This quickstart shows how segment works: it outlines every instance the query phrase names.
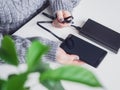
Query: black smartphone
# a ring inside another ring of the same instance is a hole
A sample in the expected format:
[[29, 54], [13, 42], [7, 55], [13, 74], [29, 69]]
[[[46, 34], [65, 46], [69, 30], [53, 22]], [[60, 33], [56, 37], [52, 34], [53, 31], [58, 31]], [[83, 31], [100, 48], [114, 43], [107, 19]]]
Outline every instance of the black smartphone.
[[107, 52], [107, 51], [104, 50], [86, 41], [77, 37], [77, 36], [70, 34], [71, 35], [67, 35], [69, 36], [64, 40], [60, 46], [63, 50], [64, 50], [69, 54], [75, 54], [79, 56], [81, 58], [79, 59], [94, 67], [98, 67], [98, 66], [104, 58], [106, 56]]
[[80, 34], [84, 36], [85, 37], [86, 37], [91, 40], [104, 47], [117, 54], [119, 50], [120, 46], [120, 33], [117, 32], [99, 23], [90, 19], [89, 18], [80, 30], [79, 29]]

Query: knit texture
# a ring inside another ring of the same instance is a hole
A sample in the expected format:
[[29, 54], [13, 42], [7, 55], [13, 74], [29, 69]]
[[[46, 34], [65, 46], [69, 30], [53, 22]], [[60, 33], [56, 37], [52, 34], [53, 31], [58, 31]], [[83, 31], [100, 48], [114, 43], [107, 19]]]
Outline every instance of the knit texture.
[[28, 20], [32, 17], [34, 13], [36, 13], [38, 9], [40, 9], [45, 2], [45, 0], [0, 0], [0, 31], [2, 31], [6, 33], [8, 33], [13, 30], [15, 30]]
[[49, 46], [50, 48], [48, 53], [44, 55], [43, 60], [44, 61], [48, 60], [55, 61], [56, 61], [56, 56], [57, 50], [60, 44], [59, 42], [48, 40], [50, 39], [39, 37], [33, 37], [28, 39], [31, 41], [38, 40], [44, 44], [45, 45]]
[[[30, 46], [32, 41], [37, 40], [38, 40], [45, 45], [49, 46], [50, 48], [50, 50], [46, 53], [48, 54], [43, 55], [42, 60], [44, 61], [49, 60], [56, 61], [56, 53], [58, 46], [59, 48], [59, 43], [58, 43], [54, 41], [53, 41], [40, 37], [25, 38], [24, 38], [17, 36], [13, 35], [15, 36], [12, 36], [13, 41], [14, 41], [17, 52], [18, 57], [19, 61], [19, 63], [25, 63], [26, 62], [26, 58], [25, 60], [26, 56], [25, 58], [28, 49]], [[1, 42], [3, 38], [2, 34], [0, 34], [0, 44], [1, 46]], [[4, 63], [1, 59], [0, 62], [0, 63]]]
[[78, 5], [80, 1], [81, 0], [50, 0], [50, 2], [53, 14], [55, 17], [56, 12], [62, 10], [69, 11], [71, 13], [74, 7]]

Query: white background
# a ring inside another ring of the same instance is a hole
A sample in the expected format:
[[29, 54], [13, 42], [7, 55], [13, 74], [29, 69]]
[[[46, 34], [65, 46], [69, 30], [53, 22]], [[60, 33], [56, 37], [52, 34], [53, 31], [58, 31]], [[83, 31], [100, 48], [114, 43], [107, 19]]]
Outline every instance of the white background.
[[[75, 8], [74, 9], [73, 13], [74, 19], [75, 24], [81, 26], [82, 28], [82, 26], [87, 19], [90, 18], [120, 33], [120, 0], [82, 0], [79, 5]], [[104, 49], [109, 52], [108, 53], [107, 56], [106, 56], [98, 68], [94, 68], [88, 65], [85, 65], [85, 67], [89, 69], [96, 74], [98, 78], [104, 86], [105, 88], [105, 90], [120, 90], [120, 69], [119, 71], [120, 65], [120, 52], [119, 50], [118, 54], [114, 54], [114, 53], [108, 50], [89, 40], [79, 35], [77, 31], [74, 29], [70, 27], [67, 27], [63, 29], [57, 29], [53, 27], [52, 28], [50, 24], [47, 24], [43, 25], [50, 29], [59, 36], [64, 38], [67, 37], [68, 34], [71, 33], [91, 43]], [[38, 15], [25, 25], [18, 31], [14, 34], [24, 37], [39, 36], [40, 36], [48, 38], [52, 40], [58, 41], [57, 39], [50, 34], [39, 27], [36, 24], [37, 21], [42, 20], [51, 20], [47, 18], [40, 14]], [[70, 82], [62, 81], [62, 83], [66, 90], [102, 90], [104, 89], [96, 88], [92, 88], [81, 84]], [[6, 78], [8, 74], [9, 73], [23, 71], [25, 70], [25, 65], [21, 65], [18, 69], [13, 68], [15, 67], [10, 67], [6, 65], [1, 65], [0, 68], [0, 76], [4, 78]], [[29, 83], [28, 84], [28, 85], [32, 85], [32, 90], [47, 90], [41, 86], [35, 83], [36, 80], [37, 82], [37, 78], [38, 74], [36, 73], [30, 76], [31, 78]], [[59, 66], [58, 64], [51, 62], [50, 63], [51, 67], [55, 68], [55, 67]], [[44, 11], [49, 13], [48, 10], [46, 10]]]

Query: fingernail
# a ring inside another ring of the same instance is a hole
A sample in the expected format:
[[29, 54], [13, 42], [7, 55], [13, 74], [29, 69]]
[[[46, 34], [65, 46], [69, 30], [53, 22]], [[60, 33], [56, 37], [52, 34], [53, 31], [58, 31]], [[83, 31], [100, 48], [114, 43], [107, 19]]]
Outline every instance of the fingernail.
[[64, 20], [65, 19], [61, 18], [60, 17], [59, 22], [63, 22]]
[[79, 60], [79, 56], [76, 56], [75, 59], [78, 60]]

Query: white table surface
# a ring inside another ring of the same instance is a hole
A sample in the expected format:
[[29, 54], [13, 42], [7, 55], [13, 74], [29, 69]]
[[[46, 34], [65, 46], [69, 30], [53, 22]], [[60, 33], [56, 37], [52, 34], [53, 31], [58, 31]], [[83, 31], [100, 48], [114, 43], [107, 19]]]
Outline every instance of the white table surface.
[[[120, 0], [82, 0], [80, 4], [75, 8], [74, 9], [73, 13], [74, 19], [75, 24], [81, 26], [82, 26], [87, 19], [90, 18], [120, 33]], [[119, 50], [118, 54], [114, 54], [114, 53], [108, 50], [89, 40], [79, 35], [77, 31], [74, 29], [70, 27], [62, 28], [64, 29], [58, 29], [51, 26], [53, 25], [48, 24], [44, 24], [44, 26], [48, 28], [54, 32], [56, 34], [61, 37], [66, 38], [68, 34], [72, 33], [73, 34], [103, 49], [107, 51], [108, 53], [107, 55], [99, 66], [98, 68], [94, 68], [88, 65], [85, 65], [85, 67], [89, 69], [96, 74], [99, 79], [106, 88], [106, 90], [120, 90], [120, 69], [119, 71], [120, 65], [120, 52]], [[44, 21], [51, 20], [46, 17], [40, 14], [38, 14], [38, 15], [16, 32], [15, 35], [20, 35], [18, 36], [25, 37], [40, 36], [48, 38], [52, 40], [58, 41], [56, 38], [36, 25], [36, 22], [40, 20], [42, 21], [43, 19]], [[92, 88], [81, 84], [70, 82], [62, 81], [62, 83], [66, 90], [102, 90], [104, 89], [96, 88]], [[1, 65], [0, 68], [0, 76], [4, 77], [5, 78], [8, 73], [16, 72], [20, 71], [24, 71], [25, 65], [20, 66], [17, 70], [13, 67], [6, 66]], [[46, 90], [45, 88], [40, 85], [34, 83], [36, 82], [33, 81], [38, 80], [34, 78], [34, 76], [38, 77], [37, 73], [32, 75], [31, 76], [31, 80], [32, 82], [28, 84], [33, 85], [33, 86], [32, 90], [38, 90], [43, 89], [41, 90]], [[53, 68], [58, 66], [58, 64], [51, 62], [50, 63], [51, 67], [53, 67]], [[45, 11], [45, 12], [50, 13], [47, 8]]]

